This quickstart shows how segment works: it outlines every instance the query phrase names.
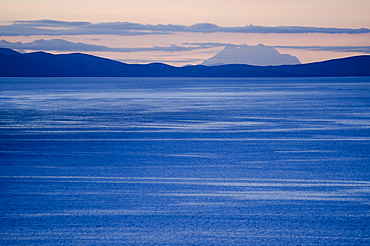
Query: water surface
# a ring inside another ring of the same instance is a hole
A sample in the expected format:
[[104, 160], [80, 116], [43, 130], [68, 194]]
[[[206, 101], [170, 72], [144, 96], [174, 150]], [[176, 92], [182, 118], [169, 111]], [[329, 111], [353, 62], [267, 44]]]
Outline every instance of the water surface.
[[357, 78], [245, 78], [241, 79], [177, 78], [0, 78], [0, 148], [1, 222], [0, 239], [3, 245], [365, 245], [370, 243], [369, 219], [370, 163], [370, 77]]

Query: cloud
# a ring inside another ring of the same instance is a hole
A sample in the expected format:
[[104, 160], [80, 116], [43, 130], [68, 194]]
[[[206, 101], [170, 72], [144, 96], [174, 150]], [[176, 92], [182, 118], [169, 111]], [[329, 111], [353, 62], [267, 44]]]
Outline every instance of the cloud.
[[217, 47], [234, 46], [239, 46], [241, 45], [237, 45], [230, 43], [226, 43], [212, 42], [208, 42], [198, 43], [200, 42], [196, 43], [186, 42], [182, 44], [184, 45], [188, 45], [201, 46], [205, 46], [210, 48], [213, 47]]
[[[269, 46], [274, 48], [295, 49], [309, 50], [316, 51], [324, 51], [343, 52], [353, 52], [366, 53], [370, 53], [370, 46]], [[242, 45], [237, 45], [229, 43], [211, 43], [213, 42], [205, 43], [191, 43], [187, 42], [182, 44], [187, 45], [192, 45], [200, 47], [200, 46], [209, 48], [214, 47], [237, 46], [244, 46]]]
[[49, 35], [53, 36], [68, 35], [108, 35], [110, 34], [126, 36], [155, 34], [169, 34], [169, 32], [160, 32], [155, 30], [148, 32], [147, 28], [140, 28], [144, 25], [134, 23], [124, 22], [102, 23], [95, 24], [88, 22], [71, 22], [48, 20], [40, 20], [36, 21], [16, 21], [9, 25], [4, 25], [0, 26], [0, 36], [18, 36], [41, 35]]
[[[182, 43], [182, 45], [177, 45], [173, 44], [168, 46], [136, 47], [126, 48], [128, 47], [117, 47], [119, 48], [88, 44], [80, 42], [76, 43], [67, 41], [62, 39], [55, 39], [47, 40], [41, 39], [28, 43], [16, 42], [12, 43], [5, 40], [0, 40], [0, 47], [21, 50], [38, 50], [49, 51], [72, 52], [149, 52], [153, 51], [172, 52], [180, 52], [196, 50], [204, 50], [215, 47], [236, 46], [242, 46], [229, 43], [217, 43], [213, 42], [203, 43]], [[370, 53], [370, 46], [269, 46], [274, 48], [295, 49], [318, 51], [349, 52]]]
[[82, 43], [75, 43], [60, 39], [56, 39], [48, 40], [40, 39], [29, 43], [25, 43], [19, 42], [13, 43], [3, 40], [0, 41], [0, 46], [5, 48], [18, 49], [33, 50], [56, 51], [114, 51], [114, 49], [105, 46], [101, 46]]
[[100, 23], [82, 22], [72, 22], [52, 20], [36, 20], [32, 21], [15, 21], [8, 25], [4, 25], [0, 26], [0, 36], [13, 36], [36, 35], [86, 35], [91, 34], [102, 35], [109, 34], [126, 36], [137, 35], [146, 35], [159, 34], [164, 35], [178, 32], [189, 33], [262, 33], [266, 34], [270, 33], [279, 34], [322, 33], [329, 34], [359, 34], [370, 33], [370, 29], [366, 28], [353, 29], [353, 28], [314, 27], [296, 26], [277, 26], [273, 27], [248, 25], [244, 26], [228, 27], [224, 27], [209, 23], [200, 23], [189, 26], [168, 24], [167, 25], [159, 24], [157, 25], [126, 22], [104, 22]]
[[[62, 39], [54, 39], [48, 40], [40, 39], [29, 43], [15, 42], [9, 42], [5, 40], [0, 40], [0, 47], [21, 50], [33, 50], [69, 52], [150, 52], [154, 51], [171, 52], [183, 52], [195, 50], [205, 50], [216, 47], [235, 46], [244, 46], [242, 45], [237, 45], [229, 43], [218, 43], [214, 42], [202, 43], [192, 43], [186, 42], [179, 45], [174, 44], [167, 46], [137, 47], [117, 47], [119, 48], [88, 44], [80, 42], [76, 43], [67, 41]], [[370, 53], [370, 46], [269, 46], [274, 48], [295, 49], [318, 51], [349, 52]]]
[[279, 48], [296, 49], [300, 49], [316, 51], [324, 51], [343, 52], [353, 52], [366, 53], [370, 53], [370, 46], [274, 46], [272, 47]]
[[210, 48], [205, 45], [187, 46], [180, 46], [173, 44], [169, 46], [138, 47], [130, 48], [125, 48], [123, 47], [119, 48], [115, 48], [104, 46], [82, 43], [81, 42], [77, 43], [70, 42], [62, 39], [53, 39], [49, 40], [39, 39], [29, 43], [15, 42], [14, 43], [3, 40], [0, 41], [0, 47], [21, 50], [38, 50], [49, 51], [88, 52], [97, 52], [101, 51], [108, 52], [148, 52], [152, 51], [175, 52], [179, 52]]
[[89, 22], [69, 22], [65, 21], [49, 20], [36, 20], [32, 21], [17, 21], [13, 22], [13, 24], [18, 25], [28, 26], [39, 27], [71, 27], [82, 26], [92, 24]]
[[140, 63], [143, 64], [154, 63], [159, 62], [169, 64], [169, 63], [192, 64], [198, 64], [204, 61], [204, 59], [199, 59], [189, 58], [187, 59], [181, 58], [177, 59], [136, 59], [119, 59], [117, 60], [126, 63], [132, 63], [136, 64]]
[[248, 25], [250, 26], [231, 28], [233, 32], [250, 33], [263, 33], [290, 34], [314, 33], [337, 34], [357, 34], [370, 33], [370, 29], [364, 28], [357, 29], [345, 28], [329, 28], [315, 27], [293, 26], [282, 26], [272, 27], [258, 26]]

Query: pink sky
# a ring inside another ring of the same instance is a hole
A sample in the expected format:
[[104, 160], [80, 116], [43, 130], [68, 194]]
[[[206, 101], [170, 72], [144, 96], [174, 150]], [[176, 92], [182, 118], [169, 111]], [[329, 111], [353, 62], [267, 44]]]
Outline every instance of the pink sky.
[[[354, 55], [369, 54], [367, 48], [370, 44], [370, 31], [358, 34], [339, 33], [335, 34], [310, 32], [306, 33], [243, 33], [223, 31], [201, 32], [176, 31], [164, 33], [159, 32], [148, 35], [123, 35], [119, 33], [61, 33], [52, 35], [47, 33], [36, 33], [26, 36], [21, 33], [10, 36], [9, 31], [14, 27], [10, 25], [15, 21], [55, 20], [69, 23], [78, 21], [96, 23], [129, 22], [144, 25], [171, 24], [189, 27], [198, 23], [210, 23], [223, 28], [244, 27], [250, 25], [266, 27], [295, 26], [321, 28], [353, 29], [370, 28], [370, 0], [254, 0], [137, 0], [133, 1], [111, 0], [100, 1], [96, 0], [65, 0], [61, 1], [33, 0], [26, 1], [14, 0], [0, 0], [0, 23], [4, 29], [0, 29], [0, 39], [12, 43], [18, 42], [29, 43], [42, 39], [47, 40], [58, 39], [76, 43], [81, 43], [114, 48], [147, 48], [136, 52], [112, 51], [87, 51], [81, 50], [81, 52], [102, 56], [127, 62], [138, 62], [145, 63], [159, 61], [175, 65], [196, 64], [216, 54], [222, 47], [208, 47], [203, 49], [166, 51], [151, 49], [155, 47], [194, 47], [188, 43], [220, 43], [256, 45], [260, 43], [271, 46], [295, 46], [295, 49], [281, 48], [277, 49], [282, 53], [287, 53], [297, 56], [303, 63]], [[37, 27], [48, 30], [67, 30], [71, 26], [47, 26]], [[333, 49], [333, 47], [365, 47], [359, 51]], [[70, 53], [63, 47], [55, 47], [55, 50], [45, 50], [52, 53]], [[302, 46], [331, 47], [326, 49], [316, 50], [306, 48]], [[22, 22], [22, 28], [29, 26], [30, 22]], [[23, 50], [28, 52], [36, 50], [25, 47]], [[41, 50], [39, 46], [35, 49]]]

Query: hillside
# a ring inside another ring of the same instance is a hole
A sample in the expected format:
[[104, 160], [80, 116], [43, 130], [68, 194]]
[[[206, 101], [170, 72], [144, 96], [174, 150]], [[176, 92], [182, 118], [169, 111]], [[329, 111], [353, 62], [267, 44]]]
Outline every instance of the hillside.
[[80, 53], [56, 55], [43, 52], [38, 52], [22, 54], [9, 49], [0, 48], [0, 77], [306, 77], [310, 76], [315, 77], [324, 76], [370, 76], [370, 56], [358, 56], [306, 64], [274, 66], [230, 65], [210, 66], [198, 65], [194, 66], [176, 67], [160, 63], [155, 63], [142, 65], [136, 64], [127, 64], [108, 59]]

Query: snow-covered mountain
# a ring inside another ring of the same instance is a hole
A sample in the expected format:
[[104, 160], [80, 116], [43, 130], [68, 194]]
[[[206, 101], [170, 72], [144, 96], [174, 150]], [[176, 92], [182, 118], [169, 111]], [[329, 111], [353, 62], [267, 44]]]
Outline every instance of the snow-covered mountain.
[[230, 64], [244, 64], [260, 66], [277, 65], [297, 64], [301, 64], [297, 57], [287, 54], [280, 54], [276, 49], [260, 44], [256, 46], [241, 45], [243, 46], [226, 46], [224, 49], [214, 56], [204, 61], [202, 64], [208, 66]]

